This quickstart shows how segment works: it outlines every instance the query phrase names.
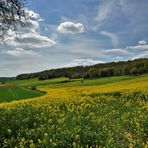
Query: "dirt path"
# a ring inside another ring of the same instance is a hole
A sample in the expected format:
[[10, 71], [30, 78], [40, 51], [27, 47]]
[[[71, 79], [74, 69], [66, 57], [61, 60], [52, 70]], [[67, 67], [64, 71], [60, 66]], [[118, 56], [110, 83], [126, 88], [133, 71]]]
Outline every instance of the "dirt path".
[[3, 88], [13, 88], [17, 86], [13, 85], [0, 85], [0, 89]]

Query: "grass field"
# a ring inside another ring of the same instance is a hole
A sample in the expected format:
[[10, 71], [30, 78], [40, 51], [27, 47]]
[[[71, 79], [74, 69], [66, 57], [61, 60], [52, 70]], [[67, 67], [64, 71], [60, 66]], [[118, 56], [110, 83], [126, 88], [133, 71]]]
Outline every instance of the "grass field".
[[116, 76], [114, 77], [101, 78], [95, 79], [81, 79], [83, 78], [78, 79], [74, 79], [64, 78], [65, 77], [61, 78], [57, 78], [41, 81], [40, 81], [37, 79], [20, 80], [18, 80], [6, 81], [6, 84], [9, 85], [26, 86], [33, 86], [48, 85], [46, 84], [53, 86], [53, 87], [57, 86], [61, 87], [66, 86], [74, 86], [91, 85], [100, 85], [108, 83], [118, 82], [124, 80], [134, 79], [136, 77], [134, 76]]
[[3, 102], [9, 102], [14, 100], [18, 100], [22, 99], [31, 98], [37, 97], [46, 94], [40, 91], [34, 90], [33, 90], [22, 87], [2, 87], [4, 88], [0, 88], [0, 103]]
[[71, 81], [65, 78], [43, 81], [39, 82], [35, 78], [32, 82], [28, 80], [26, 81], [15, 81], [6, 83], [20, 87], [34, 85], [41, 91], [45, 91], [47, 93], [40, 97], [15, 101], [8, 103], [0, 103], [0, 147], [29, 147], [33, 148], [40, 147], [89, 147], [130, 147], [148, 147], [148, 75], [144, 75], [142, 76], [131, 77], [127, 76], [121, 77], [101, 78], [103, 79], [85, 80], [79, 79]]
[[49, 84], [53, 84], [67, 80], [70, 80], [67, 78], [58, 78], [52, 79], [41, 81], [39, 81], [39, 80], [35, 78], [35, 79], [21, 80], [16, 80], [6, 81], [6, 84], [10, 85], [23, 86], [31, 86], [29, 85], [34, 86], [45, 85]]
[[74, 86], [89, 86], [106, 84], [111, 83], [118, 82], [120, 81], [134, 79], [134, 77], [126, 76], [122, 76], [120, 77], [103, 78], [97, 79], [88, 80], [78, 79], [60, 78], [46, 80], [44, 81], [39, 81], [38, 79], [20, 80], [16, 80], [6, 81], [4, 85], [0, 84], [0, 103], [3, 102], [9, 102], [14, 100], [18, 100], [37, 97], [46, 94], [37, 90], [26, 89], [33, 86], [37, 87], [38, 86], [47, 86], [53, 88], [69, 87]]

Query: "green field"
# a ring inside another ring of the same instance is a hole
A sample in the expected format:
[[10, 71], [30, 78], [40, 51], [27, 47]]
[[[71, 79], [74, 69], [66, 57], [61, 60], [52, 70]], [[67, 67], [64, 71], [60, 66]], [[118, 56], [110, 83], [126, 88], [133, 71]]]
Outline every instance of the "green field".
[[60, 82], [67, 80], [70, 80], [67, 78], [58, 78], [52, 79], [41, 81], [40, 81], [36, 78], [32, 79], [22, 80], [16, 80], [6, 81], [5, 83], [9, 85], [12, 84], [10, 85], [23, 86], [36, 86], [43, 85], [52, 84]]
[[[7, 87], [5, 88], [1, 88], [0, 86], [0, 102], [9, 102], [15, 100], [19, 100], [24, 99], [37, 97], [46, 94], [42, 92], [41, 91], [28, 89], [28, 87], [33, 86], [37, 87], [38, 86], [47, 85], [52, 88], [76, 86], [84, 86], [101, 85], [111, 83], [113, 83], [126, 80], [134, 79], [136, 77], [124, 76], [119, 76], [117, 77], [113, 77], [96, 79], [89, 80], [91, 79], [85, 80], [81, 78], [79, 79], [59, 78], [52, 79], [41, 81], [37, 80], [39, 79], [20, 80], [5, 81]], [[11, 88], [8, 87], [12, 85], [15, 86]]]
[[9, 102], [15, 100], [25, 99], [28, 98], [32, 98], [43, 95], [44, 93], [40, 91], [28, 89], [23, 87], [11, 87], [13, 88], [9, 87], [11, 88], [7, 87], [9, 88], [0, 88], [0, 103], [5, 102]]
[[[138, 75], [137, 77], [135, 76], [115, 76], [113, 77], [102, 78], [94, 79], [85, 79], [81, 78], [77, 79], [71, 79], [63, 77], [64, 78], [57, 78], [41, 81], [40, 81], [37, 79], [20, 80], [16, 80], [8, 81], [5, 82], [7, 86], [8, 85], [13, 85], [21, 87], [36, 86], [41, 86], [46, 85], [44, 86], [48, 85], [50, 87], [62, 87], [79, 86], [86, 86], [101, 85], [111, 83], [113, 83], [126, 80], [130, 80], [138, 78]], [[146, 76], [148, 75], [143, 75], [140, 77]]]
[[[112, 77], [93, 79], [81, 79], [83, 78], [77, 79], [62, 78], [48, 79], [50, 80], [39, 81], [38, 79], [20, 80], [5, 81], [7, 87], [5, 88], [1, 88], [0, 86], [0, 102], [9, 102], [14, 100], [18, 100], [32, 98], [44, 95], [45, 93], [42, 92], [37, 90], [32, 90], [28, 88], [34, 86], [36, 87], [41, 86], [47, 86], [50, 88], [58, 88], [76, 86], [89, 86], [102, 85], [106, 84], [119, 82], [121, 81], [136, 80], [139, 76], [114, 76], [116, 77]], [[140, 76], [141, 77], [139, 78], [146, 77], [147, 77], [147, 75], [148, 74]], [[12, 85], [13, 86], [15, 86], [11, 88], [8, 87]]]

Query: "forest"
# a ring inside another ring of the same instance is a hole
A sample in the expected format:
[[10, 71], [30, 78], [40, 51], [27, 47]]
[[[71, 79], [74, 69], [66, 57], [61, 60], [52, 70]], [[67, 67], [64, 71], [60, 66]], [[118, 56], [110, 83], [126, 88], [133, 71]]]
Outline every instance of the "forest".
[[126, 61], [112, 62], [108, 63], [104, 63], [88, 66], [84, 66], [68, 67], [56, 69], [53, 69], [40, 72], [24, 74], [21, 74], [15, 77], [19, 80], [28, 79], [37, 78], [40, 80], [45, 80], [54, 78], [65, 77], [72, 79], [80, 78], [89, 79], [98, 78], [115, 76], [132, 75], [140, 75], [148, 72], [148, 59], [146, 58], [140, 58], [142, 59], [138, 59]]

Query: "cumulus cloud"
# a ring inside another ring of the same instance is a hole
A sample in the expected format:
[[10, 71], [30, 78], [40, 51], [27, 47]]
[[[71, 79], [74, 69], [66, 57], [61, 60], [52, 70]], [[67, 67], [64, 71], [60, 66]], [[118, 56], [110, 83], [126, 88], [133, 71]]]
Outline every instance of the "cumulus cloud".
[[41, 56], [37, 53], [31, 50], [25, 50], [22, 48], [17, 48], [13, 50], [7, 50], [5, 53], [12, 56], [19, 57], [29, 56], [33, 56], [34, 58], [34, 56], [38, 57]]
[[35, 20], [42, 21], [43, 20], [38, 13], [36, 13], [33, 11], [26, 8], [25, 11], [26, 14], [30, 19], [31, 20], [33, 21], [34, 20], [37, 21]]
[[140, 40], [139, 42], [138, 40], [139, 45], [146, 45], [147, 43], [148, 42], [144, 40]]
[[[18, 27], [18, 34], [15, 34], [11, 29], [9, 32], [9, 37], [8, 35], [6, 44], [12, 47], [12, 45], [15, 49], [16, 47], [23, 48], [47, 48], [55, 45], [56, 43], [55, 41], [46, 36], [40, 34], [40, 32], [38, 30], [40, 26], [39, 22], [42, 21], [43, 21], [39, 14], [31, 10], [26, 9], [25, 12], [26, 13], [29, 20], [28, 21], [28, 27], [21, 28], [23, 27], [19, 26]], [[18, 37], [19, 39], [19, 40], [17, 39]]]
[[63, 22], [65, 23], [61, 23], [58, 27], [57, 30], [62, 33], [67, 34], [72, 34], [83, 33], [84, 31], [84, 25], [80, 23], [67, 22]]
[[89, 58], [81, 58], [79, 59], [75, 59], [71, 62], [68, 64], [64, 66], [68, 67], [67, 66], [69, 67], [76, 66], [82, 66], [93, 65], [99, 63], [103, 63], [103, 61], [101, 61]]
[[[30, 32], [36, 32], [36, 31], [39, 27], [39, 23], [43, 21], [43, 20], [39, 14], [33, 11], [28, 9], [27, 7], [25, 10], [25, 11], [27, 19], [27, 24], [25, 25], [28, 25], [28, 28], [27, 26], [23, 28], [22, 27], [18, 28], [19, 30], [19, 31], [23, 32], [27, 32], [25, 31]], [[25, 22], [26, 23], [26, 20], [24, 20]]]
[[113, 33], [106, 31], [101, 31], [100, 34], [101, 34], [110, 38], [111, 38], [113, 46], [116, 47], [118, 44], [118, 39], [117, 35], [116, 35]]

